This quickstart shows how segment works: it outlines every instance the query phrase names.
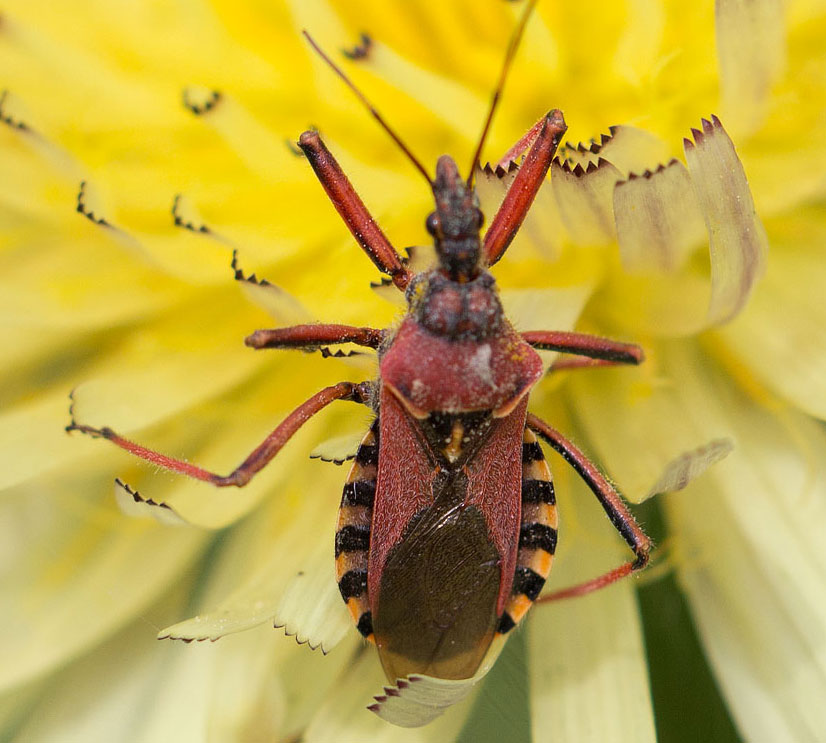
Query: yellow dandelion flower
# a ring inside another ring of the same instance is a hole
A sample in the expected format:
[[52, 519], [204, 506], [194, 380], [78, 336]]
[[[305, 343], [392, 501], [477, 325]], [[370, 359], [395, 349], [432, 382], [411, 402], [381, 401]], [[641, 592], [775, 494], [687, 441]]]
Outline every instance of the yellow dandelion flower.
[[[294, 143], [300, 131], [316, 127], [395, 246], [428, 245], [424, 222], [433, 198], [402, 155], [300, 36], [305, 27], [340, 61], [428, 167], [444, 152], [469, 161], [520, 3], [307, 0], [266, 3], [199, 0], [64, 3], [8, 0], [0, 13], [0, 222], [2, 228], [2, 445], [0, 729], [9, 740], [546, 740], [822, 740], [826, 726], [826, 551], [826, 434], [826, 306], [823, 302], [826, 168], [826, 6], [823, 2], [630, 0], [611, 4], [541, 2], [529, 23], [482, 159], [495, 162], [544, 112], [559, 107], [571, 128], [519, 236], [494, 271], [518, 328], [576, 329], [640, 343], [648, 355], [642, 367], [560, 371], [539, 382], [530, 407], [578, 440], [633, 502], [674, 489], [637, 510], [660, 546], [650, 572], [584, 598], [536, 607], [472, 694], [427, 726], [405, 732], [363, 709], [385, 683], [374, 652], [365, 652], [337, 592], [330, 554], [344, 471], [306, 455], [341, 460], [369, 422], [358, 406], [332, 406], [304, 426], [273, 463], [245, 488], [228, 492], [158, 470], [100, 441], [65, 435], [70, 389], [78, 417], [217, 472], [229, 472], [288, 412], [323, 386], [374, 375], [371, 357], [252, 352], [242, 341], [254, 329], [319, 320], [386, 328], [399, 310], [368, 285], [378, 274], [359, 252]], [[552, 460], [560, 502], [560, 549], [550, 591], [586, 580], [629, 557], [586, 488], [560, 460]], [[479, 190], [489, 218], [514, 172], [479, 172]], [[157, 642], [154, 635], [219, 643]]]

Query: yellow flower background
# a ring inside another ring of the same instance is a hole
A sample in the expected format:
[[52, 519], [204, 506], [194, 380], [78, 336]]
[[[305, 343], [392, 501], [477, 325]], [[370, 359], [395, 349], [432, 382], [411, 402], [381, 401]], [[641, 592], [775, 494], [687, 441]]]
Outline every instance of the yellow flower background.
[[[446, 151], [466, 169], [521, 3], [392, 1], [8, 0], [0, 8], [0, 198], [2, 367], [0, 545], [0, 731], [6, 740], [336, 740], [656, 740], [737, 739], [714, 691], [716, 685], [739, 735], [749, 741], [818, 741], [826, 736], [826, 306], [826, 3], [815, 0], [576, 3], [540, 1], [514, 65], [483, 159], [495, 161], [549, 108], [564, 110], [571, 163], [597, 158], [575, 149], [619, 124], [630, 139], [618, 177], [687, 158], [698, 200], [718, 187], [683, 152], [683, 139], [715, 113], [735, 144], [770, 245], [764, 276], [754, 285], [708, 251], [709, 234], [730, 252], [763, 233], [732, 234], [734, 221], [703, 225], [689, 199], [675, 231], [685, 244], [659, 263], [646, 253], [635, 263], [611, 224], [600, 234], [588, 209], [563, 208], [546, 185], [522, 234], [494, 270], [518, 323], [602, 333], [644, 345], [649, 358], [641, 368], [564, 371], [540, 382], [531, 408], [580, 442], [633, 501], [675, 485], [674, 468], [734, 443], [734, 451], [685, 488], [642, 507], [659, 543], [658, 561], [640, 581], [628, 580], [586, 599], [535, 608], [474, 697], [425, 728], [404, 731], [364, 711], [383, 683], [374, 654], [363, 651], [337, 596], [332, 572], [333, 530], [344, 470], [307, 456], [365, 428], [368, 413], [345, 403], [322, 413], [246, 489], [226, 493], [155, 470], [101, 442], [64, 434], [72, 388], [78, 417], [223, 474], [244, 458], [286, 413], [323, 385], [373, 374], [369, 359], [250, 351], [242, 339], [255, 328], [318, 320], [384, 327], [399, 311], [368, 284], [378, 279], [291, 144], [302, 130], [316, 126], [397, 248], [429, 242], [423, 225], [432, 196], [407, 161], [299, 36], [305, 27], [344, 65], [429, 168]], [[592, 497], [557, 457], [553, 460], [561, 513], [560, 554], [549, 585], [558, 589], [607, 570], [628, 557]], [[122, 514], [111, 494], [115, 474], [153, 500], [169, 502], [190, 525], [170, 526]], [[712, 283], [741, 286], [727, 312], [707, 312]], [[268, 277], [276, 290], [232, 281], [232, 249], [245, 272]], [[366, 32], [375, 40], [366, 59], [348, 62], [339, 54]], [[714, 681], [695, 647], [693, 665], [683, 665], [676, 646], [695, 631]], [[272, 627], [273, 622], [331, 652], [312, 651]], [[157, 633], [221, 641], [195, 644], [153, 639]], [[480, 189], [495, 206], [497, 178], [481, 178]], [[705, 715], [697, 694], [712, 694], [715, 707]], [[591, 192], [576, 184], [574, 203]]]

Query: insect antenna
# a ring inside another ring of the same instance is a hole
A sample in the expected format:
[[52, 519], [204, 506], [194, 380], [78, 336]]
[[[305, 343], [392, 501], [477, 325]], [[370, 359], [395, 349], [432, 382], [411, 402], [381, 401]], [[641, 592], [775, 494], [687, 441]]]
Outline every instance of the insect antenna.
[[538, 0], [529, 0], [523, 12], [519, 22], [510, 39], [497, 83], [493, 93], [489, 110], [480, 138], [471, 162], [467, 183], [468, 187], [472, 186], [475, 168], [479, 160], [483, 146], [488, 135], [494, 114], [499, 102], [510, 67], [521, 40], [528, 20]]
[[395, 142], [425, 178], [432, 188], [433, 183], [425, 168], [399, 136], [367, 98], [349, 78], [346, 74], [321, 48], [315, 41], [306, 29], [302, 32], [314, 50], [332, 69], [345, 83]]

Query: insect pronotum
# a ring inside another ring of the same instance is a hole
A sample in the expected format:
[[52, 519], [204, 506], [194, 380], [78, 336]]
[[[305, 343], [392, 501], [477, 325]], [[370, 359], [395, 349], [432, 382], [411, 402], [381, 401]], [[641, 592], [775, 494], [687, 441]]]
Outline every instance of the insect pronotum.
[[67, 429], [103, 438], [156, 465], [219, 486], [243, 486], [268, 463], [307, 420], [334, 401], [345, 400], [368, 406], [376, 417], [362, 441], [343, 491], [335, 540], [336, 573], [340, 590], [360, 633], [375, 643], [383, 667], [390, 681], [415, 673], [456, 679], [472, 677], [482, 662], [495, 635], [510, 632], [539, 596], [550, 569], [557, 542], [557, 517], [552, 479], [537, 436], [559, 452], [589, 486], [636, 557], [613, 571], [543, 599], [580, 595], [609, 584], [647, 564], [651, 545], [615, 490], [589, 459], [561, 433], [528, 411], [528, 394], [544, 372], [536, 349], [548, 349], [605, 364], [639, 364], [644, 357], [639, 346], [576, 333], [548, 331], [517, 332], [504, 315], [490, 267], [500, 260], [518, 231], [544, 179], [566, 125], [559, 109], [548, 112], [508, 154], [526, 154], [511, 187], [482, 237], [483, 218], [472, 179], [510, 64], [535, 0], [530, 1], [512, 37], [467, 179], [462, 177], [452, 157], [440, 156], [433, 178], [373, 106], [305, 31], [311, 45], [361, 100], [427, 180], [436, 204], [425, 225], [434, 240], [438, 266], [414, 275], [381, 230], [317, 132], [305, 131], [297, 142], [339, 214], [369, 258], [406, 295], [407, 311], [399, 324], [388, 330], [332, 324], [315, 324], [256, 331], [245, 340], [249, 347], [311, 350], [331, 344], [353, 343], [377, 350], [380, 378], [356, 383], [344, 381], [319, 391], [299, 406], [229, 475], [220, 475], [133, 443], [111, 430], [71, 422]]

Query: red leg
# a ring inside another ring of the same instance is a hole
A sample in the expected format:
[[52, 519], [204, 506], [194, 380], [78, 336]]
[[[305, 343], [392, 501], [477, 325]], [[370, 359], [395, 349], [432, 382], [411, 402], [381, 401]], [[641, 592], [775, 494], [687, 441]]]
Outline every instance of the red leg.
[[245, 339], [245, 345], [257, 349], [275, 348], [280, 349], [301, 349], [307, 351], [314, 351], [327, 344], [351, 343], [376, 349], [384, 342], [385, 332], [379, 329], [332, 324], [310, 324], [283, 328], [257, 330]]
[[546, 117], [543, 117], [527, 131], [500, 159], [496, 164], [495, 169], [507, 169], [511, 162], [513, 162], [530, 147], [538, 136], [543, 126], [545, 125]]
[[550, 350], [573, 354], [611, 362], [639, 365], [644, 359], [644, 352], [638, 345], [618, 342], [613, 340], [584, 334], [558, 331], [526, 331], [521, 334], [524, 340], [532, 346], [541, 350]]
[[[498, 211], [492, 220], [484, 238], [484, 250], [488, 266], [495, 264], [502, 256], [517, 233], [529, 210], [539, 189], [544, 180], [561, 137], [567, 128], [560, 110], [553, 110], [542, 119], [541, 127]], [[533, 128], [518, 144], [527, 144], [532, 134]], [[509, 154], [515, 151], [514, 147]]]
[[547, 601], [575, 596], [583, 595], [608, 585], [633, 572], [644, 568], [648, 562], [652, 543], [639, 526], [616, 490], [591, 461], [571, 442], [548, 424], [529, 412], [527, 419], [527, 426], [558, 451], [582, 478], [594, 493], [614, 526], [636, 555], [636, 559], [621, 566], [603, 575], [583, 583], [544, 597], [539, 601]]
[[372, 393], [372, 384], [367, 381], [359, 384], [343, 382], [321, 390], [293, 411], [233, 472], [226, 476], [218, 475], [186, 462], [172, 458], [146, 448], [121, 437], [108, 427], [99, 428], [78, 424], [74, 419], [73, 408], [69, 407], [72, 418], [70, 425], [66, 427], [66, 432], [79, 431], [93, 437], [102, 437], [134, 455], [166, 469], [221, 487], [230, 486], [242, 487], [273, 458], [299, 428], [310, 418], [332, 402], [340, 399], [369, 404]]
[[410, 273], [403, 264], [401, 258], [375, 221], [358, 195], [334, 157], [326, 147], [317, 132], [307, 131], [300, 136], [299, 146], [305, 154], [329, 198], [359, 244], [380, 271], [390, 276], [397, 287], [404, 290], [411, 278]]
[[572, 370], [579, 369], [590, 369], [609, 366], [617, 366], [619, 362], [602, 359], [596, 359], [584, 357], [572, 358], [560, 358], [554, 361], [550, 368], [551, 372]]

